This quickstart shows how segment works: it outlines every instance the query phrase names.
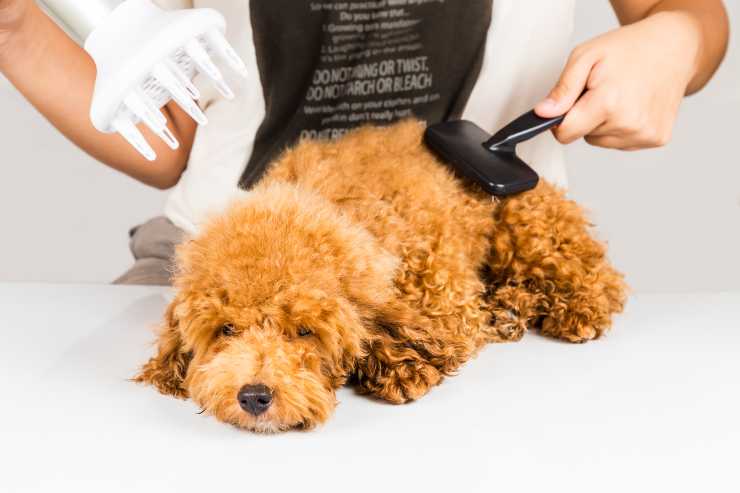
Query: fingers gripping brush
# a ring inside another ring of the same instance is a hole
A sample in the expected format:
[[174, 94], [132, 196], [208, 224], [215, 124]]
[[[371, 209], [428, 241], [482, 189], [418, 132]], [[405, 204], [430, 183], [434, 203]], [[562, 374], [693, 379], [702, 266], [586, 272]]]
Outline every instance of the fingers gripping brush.
[[156, 160], [156, 154], [137, 127], [142, 122], [172, 149], [179, 148], [179, 143], [167, 127], [167, 121], [160, 109], [172, 99], [199, 124], [206, 124], [208, 120], [195, 101], [201, 96], [192, 80], [196, 73], [205, 74], [225, 98], [232, 99], [234, 95], [212, 57], [219, 57], [238, 73], [247, 77], [246, 67], [224, 36], [226, 26], [224, 17], [214, 9], [193, 9], [164, 11], [149, 0], [43, 0], [47, 7], [69, 28], [85, 40], [84, 47], [96, 63], [97, 73], [90, 112], [90, 116], [95, 129], [105, 133], [118, 133], [149, 161]]
[[425, 144], [462, 177], [478, 185], [489, 194], [496, 196], [507, 196], [530, 190], [537, 185], [539, 178], [536, 172], [516, 155], [516, 145], [560, 124], [564, 120], [565, 115], [549, 119], [540, 118], [533, 110], [516, 119], [492, 136], [470, 121], [461, 120], [438, 123], [428, 127], [424, 136]]

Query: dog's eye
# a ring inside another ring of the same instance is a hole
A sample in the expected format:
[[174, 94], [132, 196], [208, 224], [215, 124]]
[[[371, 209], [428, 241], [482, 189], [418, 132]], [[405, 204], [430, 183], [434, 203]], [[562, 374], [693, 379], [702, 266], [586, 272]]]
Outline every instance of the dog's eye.
[[231, 336], [235, 335], [236, 332], [232, 324], [225, 324], [220, 327], [220, 331], [221, 335], [226, 336]]
[[302, 326], [303, 327], [299, 327], [298, 332], [299, 337], [307, 337], [312, 335], [313, 331], [310, 329], [306, 327]]

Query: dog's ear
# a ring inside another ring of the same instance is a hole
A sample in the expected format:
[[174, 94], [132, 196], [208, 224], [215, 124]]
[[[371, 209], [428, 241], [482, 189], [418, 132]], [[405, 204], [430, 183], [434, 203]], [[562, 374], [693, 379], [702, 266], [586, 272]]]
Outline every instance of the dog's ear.
[[177, 302], [173, 301], [169, 306], [165, 315], [165, 322], [160, 331], [158, 342], [157, 355], [151, 358], [142, 368], [140, 373], [133, 379], [137, 382], [147, 383], [156, 387], [161, 393], [182, 398], [187, 397], [187, 391], [183, 387], [183, 382], [186, 376], [189, 363], [192, 358], [192, 353], [184, 350], [182, 341], [178, 327], [178, 322], [176, 312]]

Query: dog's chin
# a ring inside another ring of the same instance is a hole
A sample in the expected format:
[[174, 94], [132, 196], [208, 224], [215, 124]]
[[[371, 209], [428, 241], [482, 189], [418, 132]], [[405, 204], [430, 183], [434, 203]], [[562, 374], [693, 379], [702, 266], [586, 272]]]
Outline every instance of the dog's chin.
[[274, 434], [292, 431], [303, 431], [310, 430], [316, 427], [316, 423], [309, 420], [293, 423], [281, 423], [267, 419], [257, 418], [248, 423], [241, 422], [233, 423], [238, 429], [255, 433], [264, 434]]
[[228, 412], [228, 416], [214, 416], [217, 418], [232, 425], [241, 430], [263, 434], [273, 434], [291, 431], [306, 431], [314, 428], [322, 422], [318, 421], [315, 417], [309, 417], [294, 421], [287, 421], [279, 419], [274, 413], [268, 412], [257, 417], [251, 416], [237, 409], [233, 409]]
[[277, 405], [258, 416], [254, 416], [246, 412], [238, 405], [230, 402], [210, 400], [210, 404], [194, 399], [201, 404], [204, 414], [212, 416], [225, 423], [230, 424], [242, 430], [265, 434], [272, 434], [289, 431], [303, 431], [313, 429], [327, 421], [336, 407], [336, 400], [334, 392], [327, 391], [323, 399], [314, 401], [314, 405], [309, 408], [301, 408]]

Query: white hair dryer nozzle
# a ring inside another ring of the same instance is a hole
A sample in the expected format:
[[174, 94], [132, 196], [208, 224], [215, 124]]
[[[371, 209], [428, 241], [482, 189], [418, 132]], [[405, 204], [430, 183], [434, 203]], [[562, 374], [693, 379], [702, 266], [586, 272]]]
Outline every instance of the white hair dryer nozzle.
[[97, 75], [90, 113], [93, 125], [101, 132], [120, 134], [148, 160], [156, 160], [156, 154], [136, 125], [142, 122], [173, 150], [180, 146], [159, 109], [172, 99], [199, 124], [207, 123], [206, 116], [195, 101], [201, 95], [191, 80], [197, 72], [210, 78], [220, 93], [229, 100], [235, 95], [211, 57], [219, 57], [238, 74], [247, 77], [246, 66], [224, 36], [226, 25], [223, 15], [212, 9], [163, 10], [149, 0], [43, 0], [48, 8], [85, 39], [84, 47], [96, 63]]

